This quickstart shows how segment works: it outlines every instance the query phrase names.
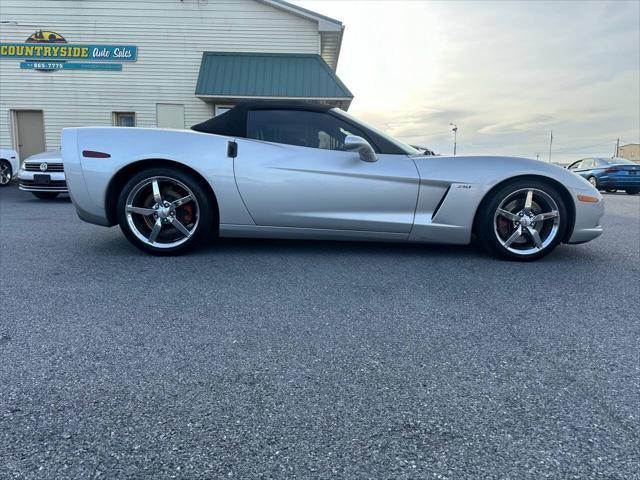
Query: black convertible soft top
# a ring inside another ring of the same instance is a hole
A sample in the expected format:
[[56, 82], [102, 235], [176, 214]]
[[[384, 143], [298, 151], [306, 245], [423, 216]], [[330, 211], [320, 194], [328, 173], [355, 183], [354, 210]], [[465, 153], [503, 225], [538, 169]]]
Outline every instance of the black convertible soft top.
[[[299, 101], [279, 101], [261, 100], [259, 101], [249, 101], [241, 102], [225, 113], [191, 127], [192, 130], [210, 134], [215, 134], [232, 137], [247, 138], [247, 119], [249, 111], [262, 110], [297, 110], [324, 113], [330, 112], [333, 106]], [[390, 154], [406, 154], [410, 153], [374, 130], [353, 120], [340, 117], [342, 121], [357, 128], [364, 133], [366, 138], [377, 153]]]
[[286, 101], [265, 101], [250, 101], [242, 102], [226, 112], [201, 123], [195, 125], [191, 127], [192, 130], [205, 133], [246, 138], [247, 134], [247, 115], [250, 110], [300, 110], [325, 113], [334, 107], [328, 105], [314, 104], [306, 102]]

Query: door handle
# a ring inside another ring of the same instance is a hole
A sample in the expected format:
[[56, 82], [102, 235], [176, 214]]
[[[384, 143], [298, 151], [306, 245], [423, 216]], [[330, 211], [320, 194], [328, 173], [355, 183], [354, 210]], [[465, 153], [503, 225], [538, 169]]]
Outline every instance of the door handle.
[[235, 158], [237, 155], [237, 143], [234, 141], [229, 141], [227, 145], [227, 157], [231, 158]]

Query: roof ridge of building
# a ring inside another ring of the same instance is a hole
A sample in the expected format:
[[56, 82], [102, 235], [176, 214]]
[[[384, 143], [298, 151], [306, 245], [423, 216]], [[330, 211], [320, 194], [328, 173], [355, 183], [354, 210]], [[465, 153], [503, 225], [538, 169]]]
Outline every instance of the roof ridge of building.
[[278, 6], [293, 13], [296, 13], [301, 16], [315, 20], [323, 20], [327, 22], [332, 23], [338, 26], [343, 26], [342, 22], [338, 20], [316, 12], [297, 5], [292, 3], [285, 0], [255, 0], [274, 6]]

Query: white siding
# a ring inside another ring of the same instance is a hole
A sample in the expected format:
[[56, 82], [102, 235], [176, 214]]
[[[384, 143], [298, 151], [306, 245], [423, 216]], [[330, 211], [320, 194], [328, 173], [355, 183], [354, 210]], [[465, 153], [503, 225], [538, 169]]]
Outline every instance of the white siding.
[[134, 63], [123, 63], [123, 71], [68, 71], [43, 72], [19, 69], [20, 60], [0, 60], [0, 146], [12, 146], [9, 109], [43, 109], [47, 150], [59, 148], [61, 128], [74, 126], [112, 125], [112, 111], [135, 111], [137, 127], [155, 127], [157, 103], [181, 104], [185, 105], [185, 122], [188, 127], [212, 116], [212, 107], [196, 97], [194, 93], [203, 51], [319, 53], [319, 31], [316, 23], [251, 0], [150, 0], [136, 1], [114, 0], [105, 1], [85, 0], [3, 0], [0, 12], [0, 39], [4, 42], [23, 42], [38, 29], [58, 32], [70, 43], [117, 44], [137, 45], [139, 59]]

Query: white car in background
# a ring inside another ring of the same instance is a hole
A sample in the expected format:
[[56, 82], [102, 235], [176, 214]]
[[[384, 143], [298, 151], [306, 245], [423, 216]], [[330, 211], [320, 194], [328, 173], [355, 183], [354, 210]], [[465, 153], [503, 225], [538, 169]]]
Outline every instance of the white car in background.
[[18, 154], [15, 150], [2, 148], [0, 151], [0, 188], [8, 185], [18, 171], [20, 163]]
[[30, 156], [24, 162], [18, 176], [20, 190], [31, 192], [38, 198], [43, 199], [52, 199], [56, 197], [61, 193], [68, 193], [67, 185], [60, 151], [50, 151]]

